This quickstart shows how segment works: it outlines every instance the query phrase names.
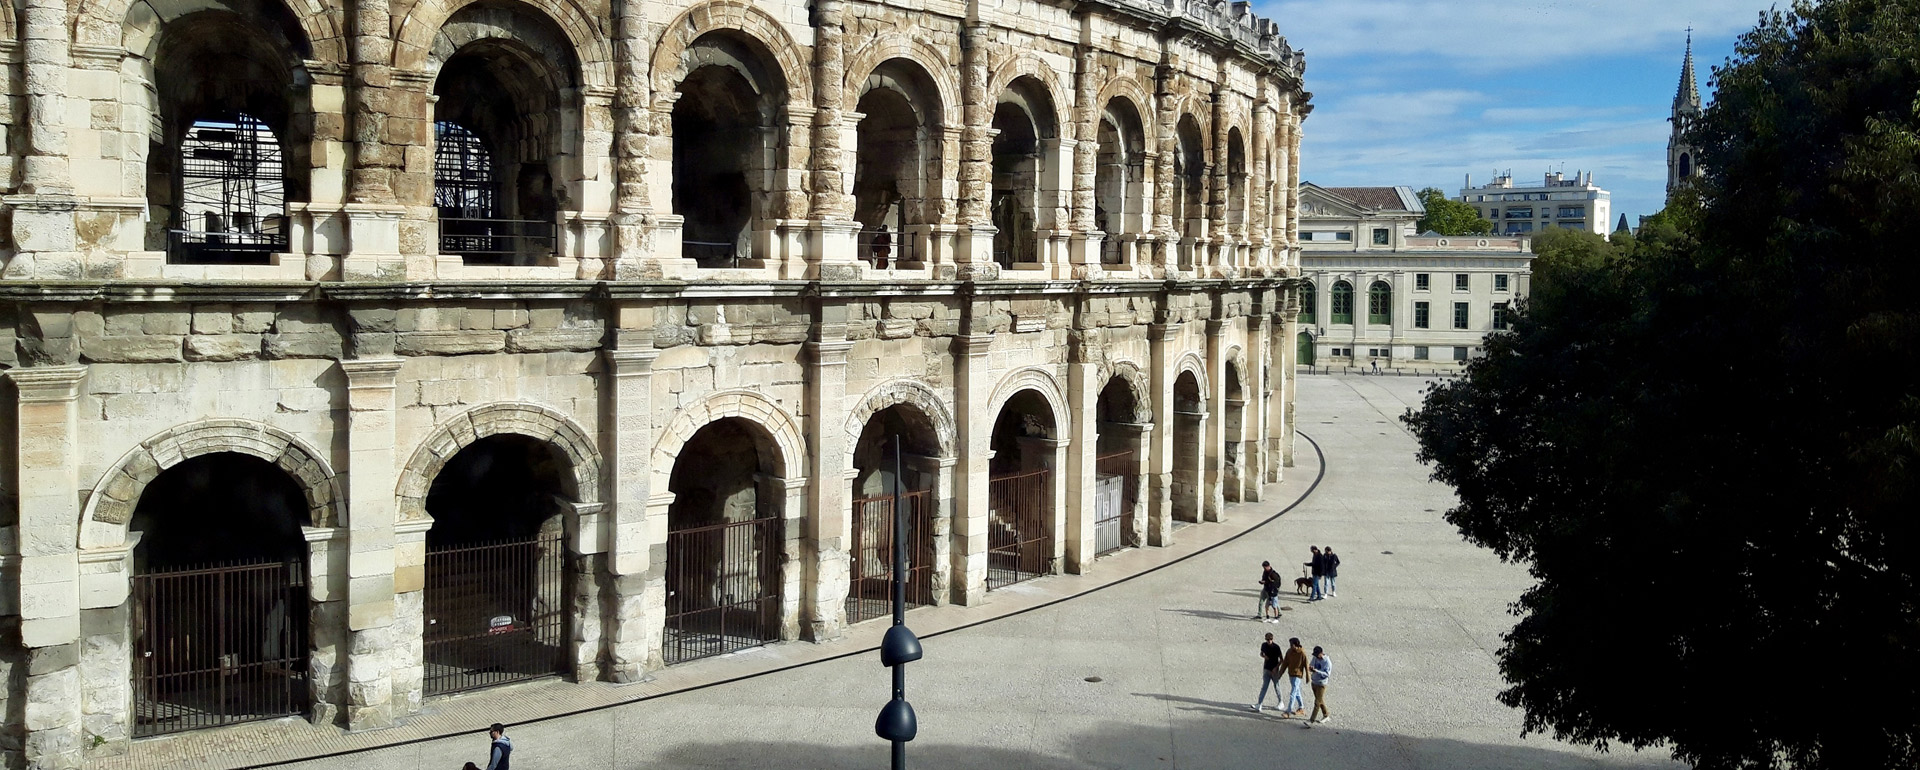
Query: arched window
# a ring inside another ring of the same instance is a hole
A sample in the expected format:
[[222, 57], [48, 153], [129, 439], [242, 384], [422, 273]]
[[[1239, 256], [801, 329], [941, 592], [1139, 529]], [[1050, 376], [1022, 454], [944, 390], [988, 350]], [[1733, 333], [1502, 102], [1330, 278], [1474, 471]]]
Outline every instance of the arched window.
[[1300, 293], [1300, 312], [1298, 318], [1300, 323], [1313, 324], [1316, 316], [1317, 293], [1315, 285], [1310, 281], [1305, 281], [1301, 284]]
[[268, 126], [250, 115], [240, 114], [195, 121], [187, 130], [181, 145], [178, 225], [173, 229], [170, 250], [173, 262], [200, 264], [266, 264], [272, 254], [287, 251], [289, 240], [284, 226], [286, 197], [285, 171], [280, 144]]
[[1354, 290], [1352, 284], [1343, 280], [1335, 283], [1332, 290], [1332, 316], [1331, 323], [1336, 324], [1352, 324], [1354, 311]]
[[1368, 323], [1375, 325], [1386, 325], [1391, 323], [1391, 289], [1385, 281], [1374, 281], [1369, 288], [1369, 304]]
[[1691, 163], [1689, 154], [1684, 153], [1680, 156], [1678, 165], [1679, 169], [1679, 176], [1685, 178], [1691, 174]]

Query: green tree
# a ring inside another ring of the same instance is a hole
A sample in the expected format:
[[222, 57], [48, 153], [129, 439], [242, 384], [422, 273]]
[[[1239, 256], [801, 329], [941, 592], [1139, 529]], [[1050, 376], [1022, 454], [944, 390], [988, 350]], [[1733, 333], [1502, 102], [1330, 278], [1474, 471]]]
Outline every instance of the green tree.
[[1663, 746], [1699, 768], [1909, 768], [1920, 766], [1920, 294], [1920, 262], [1911, 254], [1920, 232], [1920, 12], [1920, 0], [1834, 0], [1765, 14], [1716, 75], [1718, 94], [1692, 132], [1706, 175], [1638, 238], [1631, 256], [1578, 272], [1522, 309], [1463, 378], [1431, 389], [1421, 409], [1405, 417], [1437, 479], [1454, 487], [1461, 502], [1445, 515], [1468, 539], [1528, 568], [1535, 581], [1513, 607], [1518, 619], [1499, 653], [1507, 704], [1523, 710], [1525, 729], [1585, 745]]
[[1465, 203], [1449, 199], [1440, 189], [1429, 187], [1418, 191], [1417, 196], [1427, 211], [1417, 224], [1419, 232], [1433, 231], [1448, 236], [1472, 235], [1493, 233], [1494, 224], [1480, 215], [1477, 209]]
[[1539, 232], [1532, 239], [1532, 247], [1535, 257], [1532, 263], [1532, 296], [1537, 297], [1558, 292], [1568, 285], [1575, 285], [1574, 274], [1601, 269], [1611, 264], [1621, 256], [1621, 246], [1631, 250], [1631, 245], [1625, 244], [1617, 245], [1601, 235], [1582, 229], [1550, 228]]

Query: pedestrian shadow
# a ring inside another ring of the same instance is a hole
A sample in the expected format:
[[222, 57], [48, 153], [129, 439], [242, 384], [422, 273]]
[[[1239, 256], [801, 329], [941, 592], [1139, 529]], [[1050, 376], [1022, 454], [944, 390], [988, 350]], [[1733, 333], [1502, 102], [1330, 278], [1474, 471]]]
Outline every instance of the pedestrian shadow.
[[1235, 703], [1161, 693], [1144, 693], [1136, 692], [1130, 694], [1136, 697], [1151, 698], [1168, 702], [1192, 704], [1181, 709], [1191, 711], [1223, 711], [1239, 717], [1261, 719], [1267, 719], [1260, 714], [1250, 711], [1247, 705]]
[[1163, 612], [1173, 612], [1197, 618], [1215, 620], [1252, 621], [1254, 617], [1249, 613], [1233, 613], [1216, 610], [1181, 608], [1164, 608]]

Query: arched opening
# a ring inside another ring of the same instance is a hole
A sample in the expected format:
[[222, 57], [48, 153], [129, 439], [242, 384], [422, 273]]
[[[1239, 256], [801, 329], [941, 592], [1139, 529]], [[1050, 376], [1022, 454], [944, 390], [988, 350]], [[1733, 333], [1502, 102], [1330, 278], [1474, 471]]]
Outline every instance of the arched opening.
[[1375, 281], [1369, 287], [1369, 300], [1368, 321], [1369, 325], [1387, 325], [1391, 323], [1391, 311], [1392, 293], [1389, 284], [1383, 281]]
[[1331, 294], [1331, 324], [1352, 324], [1354, 311], [1354, 290], [1352, 284], [1344, 280], [1339, 280], [1334, 284]]
[[1679, 158], [1678, 165], [1678, 173], [1680, 178], [1684, 179], [1690, 176], [1692, 167], [1690, 155], [1686, 153], [1682, 153]]
[[1206, 235], [1205, 183], [1207, 171], [1203, 135], [1196, 119], [1189, 114], [1181, 117], [1176, 128], [1176, 155], [1174, 160], [1173, 197], [1175, 228], [1181, 237], [1180, 254], [1180, 269], [1193, 269], [1197, 262], [1195, 243]]
[[[891, 612], [896, 540], [903, 540], [906, 548], [906, 602], [910, 607], [934, 604], [936, 553], [934, 526], [939, 447], [932, 424], [915, 409], [897, 404], [874, 414], [865, 424], [854, 451], [855, 476], [852, 482], [852, 536], [850, 550], [850, 583], [846, 609], [849, 624], [887, 615]], [[903, 534], [896, 530], [896, 500], [905, 507], [907, 528]]]
[[131, 590], [134, 694], [133, 735], [139, 737], [306, 713], [309, 703], [307, 549], [301, 528], [309, 524], [307, 501], [296, 481], [273, 463], [245, 454], [221, 452], [190, 458], [161, 472], [141, 493], [129, 526], [139, 537], [134, 550]]
[[770, 170], [779, 167], [776, 116], [785, 89], [777, 70], [766, 66], [764, 54], [744, 41], [723, 33], [706, 33], [682, 54], [688, 74], [681, 82], [673, 109], [673, 212], [683, 217], [682, 256], [696, 260], [701, 267], [726, 267], [754, 257], [755, 223], [766, 219], [770, 196]]
[[1141, 422], [1140, 405], [1126, 378], [1114, 375], [1103, 388], [1096, 401], [1097, 439], [1095, 498], [1095, 553], [1103, 554], [1128, 546], [1140, 546], [1143, 539], [1144, 521], [1138, 510], [1144, 465], [1144, 443], [1149, 426]]
[[995, 261], [1004, 267], [1019, 263], [1039, 263], [1037, 232], [1043, 207], [1041, 181], [1046, 172], [1048, 148], [1058, 137], [1052, 102], [1043, 86], [1028, 75], [1015, 80], [1001, 95], [993, 116], [993, 127], [996, 132], [992, 146], [992, 188], [991, 215], [996, 231], [994, 245]]
[[1115, 98], [1108, 102], [1101, 114], [1096, 138], [1098, 142], [1095, 183], [1095, 227], [1107, 235], [1102, 247], [1102, 264], [1122, 265], [1127, 261], [1121, 239], [1113, 236], [1141, 231], [1143, 208], [1141, 204], [1145, 170], [1144, 134], [1138, 112], [1128, 100]]
[[1055, 438], [1057, 429], [1053, 411], [1041, 393], [1030, 389], [1019, 391], [1008, 400], [996, 418], [991, 440], [992, 457], [989, 463], [988, 502], [989, 526], [987, 590], [991, 591], [1054, 572], [1057, 564], [1055, 529], [1054, 488], [1057, 451], [1064, 444]]
[[665, 661], [670, 664], [741, 650], [775, 640], [780, 634], [780, 572], [784, 563], [781, 524], [782, 488], [772, 442], [758, 426], [735, 416], [708, 423], [688, 440], [674, 462], [668, 486], [674, 497], [667, 515]]
[[1237, 237], [1245, 237], [1248, 225], [1248, 186], [1249, 180], [1245, 145], [1239, 128], [1231, 128], [1228, 135], [1226, 203], [1229, 233]]
[[1243, 374], [1237, 362], [1229, 360], [1225, 367], [1224, 423], [1222, 427], [1224, 437], [1223, 474], [1224, 494], [1227, 500], [1237, 502], [1242, 500], [1242, 482], [1246, 478], [1244, 464], [1245, 452], [1243, 431], [1246, 412], [1246, 392], [1243, 386]]
[[1207, 417], [1205, 400], [1197, 378], [1192, 371], [1182, 371], [1174, 382], [1174, 427], [1171, 490], [1172, 517], [1175, 521], [1198, 522], [1201, 517], [1201, 502], [1204, 479], [1201, 448], [1204, 440], [1204, 423]]
[[1300, 311], [1298, 317], [1298, 323], [1310, 325], [1316, 323], [1317, 312], [1317, 292], [1313, 281], [1303, 281], [1300, 286]]
[[566, 673], [569, 587], [564, 535], [565, 515], [578, 495], [570, 461], [551, 443], [525, 436], [500, 434], [481, 438], [457, 452], [433, 478], [424, 505], [434, 522], [426, 534], [423, 647], [425, 692], [429, 697]]
[[1315, 364], [1315, 347], [1312, 334], [1307, 331], [1302, 331], [1297, 334], [1296, 345], [1296, 352], [1298, 359], [1298, 365], [1312, 368]]
[[932, 200], [938, 195], [939, 167], [939, 106], [933, 82], [918, 65], [897, 58], [881, 64], [866, 80], [856, 110], [863, 115], [858, 125], [854, 179], [854, 217], [861, 227], [856, 246], [858, 255], [876, 267], [917, 266], [922, 261], [917, 249], [922, 226], [935, 224]]
[[441, 254], [459, 255], [464, 263], [476, 265], [539, 265], [552, 263], [556, 253], [558, 213], [570, 205], [564, 184], [567, 156], [565, 124], [578, 108], [572, 103], [577, 65], [564, 35], [547, 18], [511, 5], [472, 3], [453, 14], [435, 41], [433, 57], [441, 62], [434, 84], [435, 164], [434, 203], [438, 210]]
[[[309, 150], [299, 142], [288, 141], [311, 116], [304, 104], [308, 81], [301, 60], [310, 55], [291, 15], [276, 3], [245, 16], [224, 10], [202, 10], [159, 21], [159, 33], [152, 47], [150, 81], [154, 100], [146, 180], [148, 250], [166, 252], [169, 263], [266, 265], [290, 247], [286, 204], [307, 199]], [[129, 25], [151, 25], [160, 16], [146, 3], [138, 3], [129, 11]]]

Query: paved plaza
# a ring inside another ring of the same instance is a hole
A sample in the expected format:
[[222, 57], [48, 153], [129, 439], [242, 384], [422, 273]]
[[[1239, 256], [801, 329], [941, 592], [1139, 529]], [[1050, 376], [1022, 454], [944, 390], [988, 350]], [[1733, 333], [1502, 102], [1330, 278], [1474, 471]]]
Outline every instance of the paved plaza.
[[[1659, 752], [1601, 754], [1536, 736], [1520, 739], [1520, 715], [1495, 701], [1501, 686], [1493, 656], [1511, 619], [1504, 610], [1528, 582], [1525, 572], [1467, 544], [1441, 518], [1451, 495], [1412, 460], [1414, 442], [1395, 418], [1418, 399], [1425, 382], [1414, 378], [1305, 376], [1299, 383], [1299, 425], [1324, 454], [1324, 477], [1301, 504], [1280, 518], [1202, 554], [1092, 593], [926, 638], [926, 659], [909, 667], [909, 695], [920, 716], [921, 736], [908, 747], [913, 767], [936, 768], [1564, 768], [1677, 766]], [[887, 673], [870, 653], [822, 661], [640, 702], [512, 727], [519, 770], [764, 767], [785, 769], [886, 767], [888, 748], [871, 733], [874, 715], [889, 693]], [[1265, 631], [1327, 647], [1337, 666], [1329, 700], [1335, 720], [1319, 729], [1247, 710], [1259, 685], [1257, 644]], [[1342, 558], [1339, 598], [1310, 605], [1289, 592], [1286, 618], [1278, 625], [1253, 621], [1259, 561], [1270, 559], [1295, 576], [1310, 544], [1331, 545]], [[483, 723], [472, 734], [307, 762], [289, 767], [455, 769], [468, 760], [484, 763]], [[1264, 518], [1305, 491], [1318, 467], [1312, 444], [1301, 441], [1301, 465], [1280, 501], [1237, 507], [1236, 521]], [[981, 612], [975, 608], [940, 608], [910, 615], [916, 629], [935, 613]], [[764, 654], [777, 661], [782, 648], [820, 648], [816, 645], [779, 645]]]

